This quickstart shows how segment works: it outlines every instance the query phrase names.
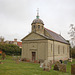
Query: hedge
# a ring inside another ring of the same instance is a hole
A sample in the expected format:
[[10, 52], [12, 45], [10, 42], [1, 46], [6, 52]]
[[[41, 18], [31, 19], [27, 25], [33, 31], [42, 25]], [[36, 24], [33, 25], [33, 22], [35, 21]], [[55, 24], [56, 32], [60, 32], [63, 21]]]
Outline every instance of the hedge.
[[8, 55], [13, 55], [11, 54], [17, 55], [21, 55], [21, 50], [23, 50], [16, 45], [12, 44], [10, 44], [0, 43], [0, 49], [1, 51], [6, 53]]

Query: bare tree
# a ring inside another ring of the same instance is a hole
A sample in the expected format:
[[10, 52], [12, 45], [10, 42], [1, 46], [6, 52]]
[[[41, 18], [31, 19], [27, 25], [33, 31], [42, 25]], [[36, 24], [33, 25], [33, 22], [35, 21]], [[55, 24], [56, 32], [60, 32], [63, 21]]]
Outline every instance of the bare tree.
[[68, 34], [70, 35], [70, 43], [72, 48], [75, 47], [75, 27], [72, 23], [70, 26], [70, 30]]

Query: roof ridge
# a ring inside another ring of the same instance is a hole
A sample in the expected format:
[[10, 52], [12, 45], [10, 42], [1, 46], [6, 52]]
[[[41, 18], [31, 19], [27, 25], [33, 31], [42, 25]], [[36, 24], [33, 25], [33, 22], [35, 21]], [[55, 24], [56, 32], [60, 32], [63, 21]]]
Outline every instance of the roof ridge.
[[46, 29], [58, 35], [59, 37], [59, 34], [49, 29], [45, 28]]
[[64, 38], [60, 35], [53, 31], [46, 28], [45, 29], [52, 37], [53, 35], [54, 40], [56, 40], [62, 42], [67, 43], [65, 38]]

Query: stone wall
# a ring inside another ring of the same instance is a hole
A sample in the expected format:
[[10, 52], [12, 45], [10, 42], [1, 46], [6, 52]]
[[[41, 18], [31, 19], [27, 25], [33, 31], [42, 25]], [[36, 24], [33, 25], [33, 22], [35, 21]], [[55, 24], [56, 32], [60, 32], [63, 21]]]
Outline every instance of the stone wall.
[[40, 59], [45, 60], [47, 57], [47, 53], [48, 49], [47, 51], [48, 46], [47, 43], [49, 41], [45, 40], [40, 40], [42, 41], [38, 40], [40, 41], [37, 40], [35, 41], [26, 41], [21, 45], [23, 46], [22, 49], [22, 58], [27, 58], [31, 60], [32, 60], [32, 52], [36, 52], [36, 60], [42, 60]]
[[[62, 60], [67, 60], [69, 57], [69, 45], [59, 42], [55, 41], [48, 40], [48, 59], [50, 60], [54, 59], [56, 61], [61, 59]], [[58, 52], [58, 47], [60, 47], [59, 50], [61, 52]], [[52, 47], [51, 48], [51, 46], [52, 46]], [[53, 53], [53, 51], [54, 51], [54, 52]]]

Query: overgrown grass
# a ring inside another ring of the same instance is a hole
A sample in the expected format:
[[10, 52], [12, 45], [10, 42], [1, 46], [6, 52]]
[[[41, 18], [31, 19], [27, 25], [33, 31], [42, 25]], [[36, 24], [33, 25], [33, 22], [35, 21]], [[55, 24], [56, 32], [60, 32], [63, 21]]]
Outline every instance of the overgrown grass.
[[[0, 64], [0, 75], [71, 75], [71, 64], [75, 64], [75, 60], [74, 59], [72, 63], [70, 62], [68, 62], [67, 67], [67, 72], [65, 73], [57, 71], [54, 71], [52, 66], [52, 68], [49, 72], [43, 71], [43, 69], [39, 67], [40, 65], [39, 64], [31, 63], [21, 62], [18, 64], [16, 64], [16, 61], [12, 60], [12, 57], [11, 56], [7, 56], [5, 60], [3, 60], [1, 61], [5, 64]], [[0, 58], [1, 60], [1, 56]]]

